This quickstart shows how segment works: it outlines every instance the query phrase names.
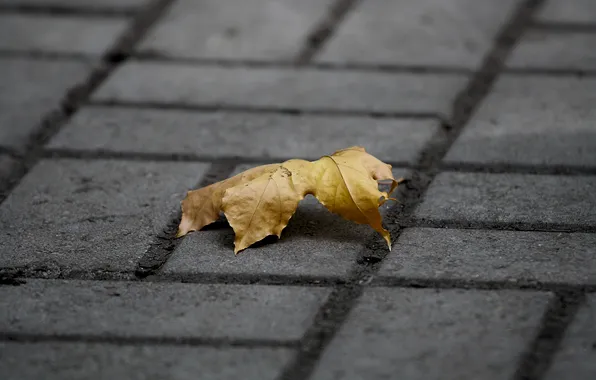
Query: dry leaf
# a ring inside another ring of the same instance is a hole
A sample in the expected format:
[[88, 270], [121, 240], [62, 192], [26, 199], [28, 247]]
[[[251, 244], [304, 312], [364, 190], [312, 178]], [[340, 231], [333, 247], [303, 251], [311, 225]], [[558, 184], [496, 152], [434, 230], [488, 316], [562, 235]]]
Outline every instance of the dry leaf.
[[[308, 194], [314, 195], [328, 210], [357, 223], [368, 224], [381, 234], [391, 250], [391, 242], [389, 233], [383, 226], [378, 207], [389, 199], [389, 195], [403, 179], [395, 180], [391, 171], [391, 165], [385, 164], [366, 152], [363, 147], [351, 147], [336, 152], [312, 162], [297, 159], [289, 160], [280, 164], [265, 165], [253, 168], [228, 179], [200, 189], [188, 192], [181, 204], [183, 213], [177, 236], [183, 236], [191, 231], [198, 230], [216, 220], [222, 210], [235, 233], [235, 254], [270, 235], [275, 235], [279, 237], [297, 208], [299, 202]], [[391, 189], [387, 192], [379, 191], [377, 180], [391, 180]]]

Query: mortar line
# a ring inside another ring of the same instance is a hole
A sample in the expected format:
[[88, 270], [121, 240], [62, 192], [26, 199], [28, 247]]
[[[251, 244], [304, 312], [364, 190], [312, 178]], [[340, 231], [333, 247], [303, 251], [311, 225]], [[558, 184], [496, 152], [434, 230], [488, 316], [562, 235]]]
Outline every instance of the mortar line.
[[245, 113], [295, 115], [317, 115], [333, 117], [357, 116], [375, 118], [400, 118], [423, 119], [442, 119], [440, 115], [434, 112], [388, 111], [378, 111], [363, 109], [350, 110], [344, 109], [322, 108], [304, 108], [282, 107], [258, 106], [250, 106], [238, 104], [227, 104], [215, 103], [211, 104], [201, 103], [174, 103], [155, 101], [134, 101], [112, 100], [92, 100], [88, 104], [93, 106], [114, 107], [137, 109], [172, 110], [187, 111], [216, 112], [232, 112]]
[[158, 336], [124, 336], [112, 334], [105, 334], [99, 335], [79, 333], [54, 333], [46, 334], [19, 332], [0, 332], [0, 341], [16, 342], [23, 343], [50, 343], [54, 342], [65, 343], [80, 343], [105, 344], [123, 346], [188, 346], [222, 348], [293, 348], [297, 346], [297, 342], [292, 340], [258, 339], [252, 338], [212, 337], [180, 337]]
[[[152, 53], [140, 51], [142, 52], [133, 52], [127, 61], [146, 63], [160, 63], [166, 65], [178, 65], [202, 67], [239, 68], [250, 68], [259, 69], [263, 68], [291, 70], [298, 69], [339, 72], [346, 71], [353, 71], [377, 73], [428, 75], [471, 75], [475, 71], [465, 67], [437, 65], [381, 64], [349, 62], [309, 62], [299, 65], [291, 61], [235, 59], [221, 59], [163, 56]], [[87, 53], [66, 52], [43, 50], [34, 50], [22, 51], [6, 49], [0, 49], [0, 58], [25, 58], [33, 60], [76, 60], [86, 62], [95, 61], [101, 56]], [[512, 75], [534, 75], [560, 77], [574, 76], [583, 77], [591, 77], [596, 76], [596, 70], [585, 68], [550, 68], [538, 66], [534, 67], [507, 67], [503, 69], [503, 74]]]
[[581, 78], [586, 77], [590, 78], [596, 76], [596, 69], [567, 68], [557, 68], [535, 67], [512, 67], [507, 69], [503, 72], [508, 75], [529, 76], [535, 76], [566, 77], [577, 77]]
[[585, 300], [585, 295], [576, 291], [571, 290], [557, 292], [543, 317], [540, 330], [538, 331], [521, 358], [512, 380], [541, 380], [547, 372], [553, 361], [557, 352], [560, 347], [566, 331], [573, 321]]
[[476, 221], [454, 220], [439, 219], [427, 220], [417, 219], [412, 217], [400, 223], [402, 227], [413, 228], [429, 228], [452, 229], [487, 230], [488, 231], [519, 231], [557, 233], [585, 233], [592, 234], [596, 233], [596, 225], [590, 225], [566, 223], [525, 222], [508, 222]]
[[36, 131], [32, 133], [26, 146], [26, 155], [19, 165], [14, 169], [5, 183], [0, 184], [0, 206], [20, 181], [43, 157], [43, 147], [70, 119], [73, 115], [90, 96], [108, 77], [117, 67], [129, 58], [131, 52], [147, 31], [159, 18], [174, 0], [156, 0], [139, 13], [130, 23], [124, 32], [114, 43], [102, 57], [99, 65], [94, 68], [82, 83], [68, 91], [61, 98], [59, 109], [50, 110], [43, 119]]
[[[175, 153], [143, 152], [113, 151], [104, 149], [98, 150], [78, 150], [58, 148], [48, 148], [44, 153], [44, 158], [59, 159], [63, 158], [89, 160], [89, 159], [108, 160], [118, 160], [151, 161], [166, 162], [200, 162], [209, 163], [213, 162], [224, 163], [233, 162], [231, 163], [256, 164], [280, 163], [292, 159], [303, 159], [311, 161], [319, 159], [321, 157], [308, 157], [304, 156], [284, 157], [280, 157], [224, 156], [203, 155], [188, 153]], [[386, 161], [396, 168], [402, 168], [407, 169], [413, 167], [411, 163], [404, 161]]]
[[101, 59], [101, 54], [94, 54], [74, 52], [60, 52], [56, 51], [34, 50], [34, 49], [25, 51], [6, 49], [0, 49], [0, 59], [21, 59], [45, 61], [78, 61], [92, 63]]
[[359, 0], [335, 0], [328, 9], [324, 18], [312, 30], [307, 36], [300, 51], [296, 54], [295, 59], [296, 64], [300, 65], [309, 62], [321, 49], [324, 45], [333, 35], [336, 29], [349, 12], [358, 5]]
[[[534, 12], [543, 0], [525, 0], [520, 3], [508, 22], [504, 25], [496, 36], [493, 45], [481, 65], [468, 84], [458, 95], [453, 103], [451, 119], [447, 128], [441, 128], [422, 151], [417, 163], [420, 168], [419, 172], [415, 172], [408, 184], [408, 190], [403, 195], [405, 199], [399, 204], [392, 207], [388, 212], [388, 219], [397, 219], [398, 223], [388, 227], [394, 240], [398, 239], [400, 230], [398, 213], [409, 217], [420, 202], [438, 171], [438, 167], [449, 148], [457, 138], [473, 113], [487, 95], [503, 68], [505, 60], [521, 37]], [[312, 325], [303, 337], [300, 349], [294, 360], [288, 364], [277, 380], [306, 380], [310, 378], [324, 352], [344, 323], [362, 295], [366, 284], [374, 278], [388, 251], [375, 235], [367, 244], [356, 263], [346, 285], [335, 287], [327, 302], [321, 307]]]
[[[185, 237], [179, 238], [175, 237], [182, 215], [180, 207], [173, 214], [161, 233], [155, 236], [152, 240], [148, 248], [137, 264], [137, 268], [135, 272], [136, 276], [141, 279], [154, 274], [165, 264], [170, 256], [182, 241]], [[228, 161], [224, 162], [216, 162], [212, 163], [208, 171], [193, 189], [201, 188], [228, 178], [234, 170], [241, 162], [237, 161]]]
[[[451, 278], [438, 278], [380, 275], [367, 278], [367, 286], [406, 289], [438, 289], [485, 290], [495, 291], [510, 290], [544, 292], [559, 292], [592, 293], [596, 292], [596, 283], [590, 283], [542, 282], [536, 279], [520, 278], [514, 280], [508, 279], [472, 279], [455, 277]], [[223, 273], [202, 272], [200, 273], [159, 273], [148, 276], [142, 280], [147, 283], [211, 285], [246, 285], [325, 288], [338, 287], [351, 284], [349, 275], [343, 276], [330, 275], [326, 276], [319, 276], [279, 274]], [[137, 282], [138, 278], [131, 272], [72, 271], [48, 275], [33, 268], [0, 268], [0, 285], [7, 286], [17, 286], [26, 284], [30, 280], [53, 280], [82, 281]]]
[[[244, 163], [256, 163], [260, 164], [281, 162], [295, 158], [300, 158], [308, 160], [315, 160], [320, 157], [278, 157], [266, 156], [213, 155], [173, 152], [160, 152], [124, 151], [105, 149], [82, 149], [55, 147], [44, 148], [43, 157], [57, 159], [64, 158], [89, 160], [90, 159], [119, 159], [141, 161], [194, 162], [215, 162], [240, 161]], [[562, 165], [555, 164], [551, 165], [535, 164], [517, 164], [499, 163], [483, 165], [474, 163], [449, 163], [440, 164], [438, 168], [442, 172], [482, 173], [493, 174], [555, 175], [568, 176], [591, 176], [596, 175], [596, 166]], [[408, 161], [402, 161], [384, 160], [395, 168], [414, 169], [421, 169], [416, 164]], [[0, 147], [0, 153], [5, 152], [19, 158], [17, 153], [8, 148]]]
[[88, 7], [75, 4], [68, 5], [50, 4], [0, 4], [0, 15], [28, 15], [54, 17], [100, 18], [127, 17], [133, 17], [141, 11], [142, 7], [121, 7], [97, 6]]
[[486, 173], [497, 174], [516, 174], [539, 175], [572, 175], [576, 176], [591, 175], [596, 175], [596, 166], [585, 165], [555, 164], [534, 164], [512, 163], [503, 162], [485, 163], [448, 162], [440, 164], [441, 171], [448, 172]]
[[310, 69], [324, 71], [353, 71], [390, 73], [427, 74], [444, 74], [471, 75], [474, 71], [467, 67], [443, 65], [405, 64], [377, 63], [319, 61], [312, 61], [301, 63], [297, 63], [291, 60], [266, 60], [242, 58], [235, 59], [223, 58], [208, 58], [165, 55], [147, 50], [140, 50], [131, 57], [133, 61], [152, 63], [157, 62], [167, 64], [194, 65], [204, 67], [247, 68], [300, 69]]
[[589, 23], [585, 22], [581, 22], [573, 23], [575, 22], [553, 21], [546, 21], [538, 20], [533, 22], [532, 29], [540, 30], [552, 33], [556, 33], [560, 34], [564, 33], [575, 34], [591, 34], [596, 33], [596, 22]]

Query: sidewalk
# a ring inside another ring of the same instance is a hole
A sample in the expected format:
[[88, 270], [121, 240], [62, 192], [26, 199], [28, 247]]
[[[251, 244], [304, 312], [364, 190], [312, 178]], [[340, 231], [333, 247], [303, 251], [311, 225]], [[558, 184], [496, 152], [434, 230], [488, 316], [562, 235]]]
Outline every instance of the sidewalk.
[[[595, 380], [596, 376], [596, 48], [596, 0], [0, 0], [0, 379], [56, 379], [437, 380]], [[180, 202], [187, 191], [219, 181], [253, 166], [295, 158], [313, 159], [356, 144], [394, 167], [394, 175], [410, 179], [399, 191], [400, 203], [383, 205], [382, 214], [394, 241], [392, 252], [370, 227], [354, 224], [330, 213], [312, 197], [305, 198], [279, 240], [269, 239], [234, 256], [232, 229], [222, 220], [178, 240], [173, 237], [180, 218]]]

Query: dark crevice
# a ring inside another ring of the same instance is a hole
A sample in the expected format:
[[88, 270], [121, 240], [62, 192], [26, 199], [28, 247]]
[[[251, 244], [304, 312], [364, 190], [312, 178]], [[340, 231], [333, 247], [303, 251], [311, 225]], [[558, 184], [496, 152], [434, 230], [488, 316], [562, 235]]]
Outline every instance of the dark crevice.
[[90, 105], [109, 107], [114, 106], [123, 108], [192, 111], [209, 112], [228, 112], [289, 115], [317, 115], [335, 117], [357, 116], [375, 118], [401, 118], [424, 119], [441, 119], [440, 115], [432, 112], [390, 111], [373, 111], [365, 109], [352, 109], [312, 108], [273, 107], [263, 106], [251, 106], [232, 104], [197, 104], [171, 103], [144, 101], [101, 100], [90, 101]]
[[[44, 152], [44, 158], [59, 158], [82, 159], [86, 160], [93, 159], [98, 159], [107, 160], [111, 159], [120, 160], [170, 162], [203, 162], [208, 163], [213, 162], [224, 163], [252, 163], [257, 164], [280, 163], [295, 158], [310, 160], [315, 160], [320, 157], [272, 157], [230, 156], [218, 155], [218, 156], [181, 153], [133, 152], [103, 150], [80, 150], [56, 148], [51, 148]], [[408, 162], [394, 161], [388, 161], [394, 168], [407, 168], [411, 167]]]
[[596, 175], [596, 164], [592, 166], [552, 164], [527, 164], [500, 162], [490, 163], [481, 163], [448, 162], [440, 164], [440, 169], [444, 171], [451, 171], [475, 173], [492, 173], [497, 174], [501, 173], [516, 174], [541, 175]]
[[474, 71], [465, 67], [441, 65], [392, 64], [380, 63], [334, 62], [306, 62], [298, 65], [295, 61], [275, 60], [235, 59], [225, 59], [171, 56], [166, 54], [151, 50], [142, 50], [134, 53], [132, 60], [140, 62], [156, 62], [164, 64], [169, 64], [192, 65], [206, 67], [243, 68], [299, 69], [327, 71], [356, 71], [380, 73], [436, 74], [445, 74], [468, 75], [473, 74]]
[[562, 342], [565, 332], [573, 320], [585, 298], [585, 295], [576, 291], [570, 290], [568, 291], [560, 291], [556, 293], [545, 314], [540, 325], [538, 332], [521, 358], [520, 363], [512, 380], [539, 380], [543, 378], [551, 364]]
[[101, 55], [95, 55], [83, 53], [71, 52], [44, 51], [38, 50], [30, 50], [24, 51], [0, 49], [0, 59], [21, 58], [30, 60], [51, 61], [77, 61], [91, 63], [95, 62], [101, 59]]
[[332, 36], [338, 26], [345, 17], [357, 4], [360, 0], [335, 0], [331, 5], [326, 16], [308, 35], [302, 48], [296, 56], [295, 61], [298, 64], [303, 64], [311, 61], [314, 56]]
[[60, 129], [89, 98], [92, 92], [99, 87], [119, 65], [111, 62], [113, 55], [123, 55], [127, 57], [143, 36], [164, 12], [173, 0], [157, 0], [137, 15], [126, 30], [101, 59], [84, 82], [70, 89], [61, 100], [59, 109], [51, 111], [45, 116], [36, 132], [31, 135], [25, 149], [26, 154], [17, 167], [11, 174], [5, 183], [0, 184], [0, 205], [16, 185], [43, 156], [43, 147]]
[[540, 75], [552, 77], [575, 77], [579, 78], [588, 77], [592, 77], [596, 76], [596, 69], [565, 68], [556, 68], [534, 67], [517, 68], [513, 67], [514, 68], [508, 68], [503, 72], [509, 75], [526, 75], [530, 76], [535, 75]]
[[596, 33], [596, 20], [592, 23], [584, 23], [558, 22], [544, 21], [538, 20], [533, 22], [532, 28], [552, 33], [569, 33], [573, 34], [584, 33]]
[[[492, 48], [468, 84], [456, 98], [453, 105], [450, 118], [425, 147], [420, 155], [416, 165], [420, 170], [415, 171], [400, 192], [400, 202], [388, 211], [387, 219], [395, 222], [388, 227], [394, 242], [402, 231], [400, 220], [411, 216], [414, 210], [422, 199], [430, 184], [438, 172], [439, 164], [450, 147], [460, 134], [473, 113], [487, 95], [496, 79], [503, 69], [505, 60], [512, 50], [530, 21], [533, 13], [542, 2], [538, 0], [527, 0], [521, 4], [496, 37]], [[310, 377], [326, 348], [340, 329], [363, 292], [363, 287], [373, 279], [388, 252], [386, 244], [376, 235], [368, 241], [364, 250], [360, 253], [346, 284], [337, 286], [328, 300], [321, 308], [313, 324], [305, 334], [302, 340], [299, 352], [277, 379], [281, 380], [305, 380]]]
[[[364, 285], [372, 287], [403, 288], [453, 289], [470, 290], [512, 290], [550, 292], [565, 292], [588, 293], [596, 292], [596, 283], [586, 283], [544, 282], [533, 279], [523, 278], [492, 280], [461, 278], [441, 278], [419, 277], [381, 276], [371, 273], [355, 284], [348, 274], [344, 277], [329, 276], [288, 275], [260, 273], [157, 273], [146, 277], [142, 281], [150, 283], [178, 284], [182, 283], [208, 285], [246, 285], [283, 286], [352, 288], [357, 285]], [[0, 284], [9, 285], [22, 285], [28, 280], [56, 280], [129, 282], [138, 280], [132, 272], [86, 271], [53, 271], [48, 268], [32, 268], [28, 270], [10, 268], [0, 268]], [[374, 260], [363, 260], [357, 264], [362, 267], [370, 267], [380, 261]]]
[[544, 232], [584, 233], [596, 233], [596, 225], [573, 224], [565, 223], [531, 222], [508, 222], [486, 221], [452, 220], [443, 220], [435, 219], [433, 220], [419, 219], [413, 217], [401, 221], [401, 225], [405, 227], [419, 227], [449, 229], [470, 229], [481, 230], [504, 231], [521, 231]]
[[106, 334], [99, 335], [70, 333], [64, 334], [56, 334], [44, 335], [32, 333], [16, 332], [0, 332], [0, 341], [31, 343], [53, 342], [68, 343], [75, 343], [107, 344], [123, 346], [167, 345], [176, 346], [202, 346], [222, 348], [246, 347], [247, 348], [292, 348], [297, 346], [297, 342], [290, 340], [284, 341], [284, 340], [218, 337], [180, 337], [158, 336], [118, 336]]
[[[184, 238], [176, 238], [177, 228], [181, 219], [181, 211], [179, 208], [172, 216], [162, 232], [153, 238], [148, 249], [138, 263], [137, 268], [135, 273], [137, 277], [144, 278], [157, 272], [165, 263], [169, 257]], [[196, 188], [201, 188], [228, 178], [235, 168], [241, 162], [233, 161], [221, 162], [213, 163], [205, 175], [196, 186]]]
[[19, 4], [15, 3], [9, 4], [0, 4], [0, 15], [9, 14], [16, 14], [52, 17], [66, 17], [89, 18], [133, 17], [142, 10], [136, 7], [105, 7], [97, 5], [92, 6], [80, 5], [74, 0], [69, 5], [50, 4], [46, 1], [41, 1], [37, 4]]
[[583, 293], [596, 291], [596, 283], [588, 284], [575, 284], [560, 282], [543, 282], [532, 279], [520, 279], [486, 280], [462, 278], [425, 278], [380, 276], [373, 279], [370, 285], [374, 287], [405, 288], [449, 289], [474, 290], [513, 290], [528, 291], [551, 292], [574, 292]]
[[[230, 162], [257, 163], [261, 164], [282, 162], [290, 159], [297, 158], [312, 160], [318, 159], [318, 157], [295, 157], [247, 156], [232, 155], [228, 156], [222, 155], [206, 155], [191, 153], [169, 152], [114, 151], [107, 149], [95, 149], [47, 148], [43, 153], [43, 158], [100, 159], [121, 159], [139, 161], [194, 162]], [[556, 175], [577, 176], [596, 175], [596, 167], [565, 165], [534, 165], [499, 163], [491, 164], [454, 163], [440, 164], [440, 171], [473, 173], [510, 174], [541, 175]], [[413, 162], [384, 160], [395, 168], [421, 169]], [[17, 153], [7, 148], [0, 147], [0, 153], [8, 154], [17, 158], [21, 157]]]

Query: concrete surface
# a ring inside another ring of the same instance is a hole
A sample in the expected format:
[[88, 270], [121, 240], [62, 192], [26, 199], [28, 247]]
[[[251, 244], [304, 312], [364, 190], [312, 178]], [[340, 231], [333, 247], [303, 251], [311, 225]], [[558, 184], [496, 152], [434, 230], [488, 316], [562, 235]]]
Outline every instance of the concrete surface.
[[[589, 0], [252, 0], [248, 1], [135, 0], [0, 0], [0, 203], [0, 379], [182, 379], [335, 380], [522, 379], [596, 379], [595, 297], [596, 291], [596, 163], [593, 54], [596, 2]], [[224, 219], [176, 240], [180, 201], [187, 190], [219, 181], [260, 162], [297, 157], [313, 159], [351, 145], [360, 145], [394, 166], [394, 174], [408, 179], [381, 210], [394, 241], [391, 252], [376, 232], [332, 215], [311, 197], [304, 200], [280, 240], [268, 238], [235, 256], [232, 250], [233, 232]], [[119, 54], [101, 55], [119, 40]]]

